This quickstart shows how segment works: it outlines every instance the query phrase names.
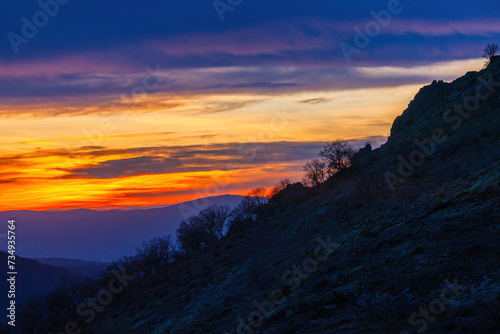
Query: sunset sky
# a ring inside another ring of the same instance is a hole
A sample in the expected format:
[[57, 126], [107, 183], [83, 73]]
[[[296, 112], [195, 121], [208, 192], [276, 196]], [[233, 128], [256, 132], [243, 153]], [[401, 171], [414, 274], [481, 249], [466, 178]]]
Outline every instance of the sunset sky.
[[[226, 1], [114, 1], [42, 0], [43, 7], [35, 1], [7, 1], [0, 5], [0, 210], [89, 208], [98, 209], [170, 204], [220, 194], [244, 194], [254, 186], [271, 186], [284, 177], [300, 182], [304, 162], [315, 157], [325, 141], [343, 137], [358, 147], [369, 140], [376, 146], [385, 142], [394, 118], [403, 111], [421, 86], [436, 80], [450, 80], [483, 66], [482, 51], [487, 42], [500, 42], [499, 4], [491, 0], [467, 1], [441, 1], [439, 7], [430, 1], [319, 1], [292, 0], [273, 3], [260, 0], [245, 0], [233, 7]], [[363, 45], [354, 41], [358, 30], [376, 26], [375, 12], [382, 22]], [[344, 53], [347, 44], [357, 49], [347, 58]]]

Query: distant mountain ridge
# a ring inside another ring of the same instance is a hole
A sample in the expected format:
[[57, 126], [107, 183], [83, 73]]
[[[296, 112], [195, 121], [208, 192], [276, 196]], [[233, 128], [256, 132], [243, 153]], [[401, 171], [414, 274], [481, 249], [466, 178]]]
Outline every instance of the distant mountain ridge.
[[34, 258], [34, 260], [39, 263], [56, 267], [62, 268], [70, 272], [83, 276], [87, 276], [94, 277], [102, 271], [106, 270], [110, 263], [100, 262], [86, 261], [74, 259], [60, 258]]
[[[17, 252], [22, 256], [32, 258], [66, 258], [102, 262], [110, 262], [124, 255], [134, 255], [143, 242], [147, 241], [157, 236], [174, 235], [179, 223], [188, 216], [195, 214], [202, 209], [210, 205], [228, 205], [232, 207], [237, 206], [243, 197], [236, 195], [223, 195], [201, 199], [160, 208], [146, 209], [122, 210], [118, 209], [102, 211], [86, 209], [80, 209], [64, 211], [33, 211], [25, 210], [0, 212], [0, 221], [6, 221], [12, 218], [16, 219]], [[5, 241], [0, 238], [0, 245]]]

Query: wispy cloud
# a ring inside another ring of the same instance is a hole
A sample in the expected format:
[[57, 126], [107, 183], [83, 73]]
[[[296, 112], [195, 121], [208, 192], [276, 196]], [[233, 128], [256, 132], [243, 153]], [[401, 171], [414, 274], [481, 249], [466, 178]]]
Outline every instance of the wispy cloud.
[[454, 35], [477, 36], [489, 37], [500, 33], [500, 23], [496, 20], [479, 20], [475, 19], [466, 21], [449, 21], [423, 20], [410, 20], [406, 19], [398, 20], [395, 19], [393, 23], [387, 27], [387, 33], [400, 34], [398, 35], [416, 34], [424, 36], [450, 36]]
[[311, 99], [308, 99], [300, 101], [299, 101], [300, 103], [311, 104], [315, 104], [326, 103], [330, 101], [331, 101], [331, 99], [321, 98], [315, 98]]
[[[228, 162], [239, 162], [236, 169], [251, 168], [275, 163], [280, 164], [304, 161], [316, 156], [323, 147], [324, 142], [275, 142], [265, 143], [251, 142], [249, 143], [234, 143], [199, 145], [177, 146], [135, 147], [131, 148], [115, 149], [98, 146], [90, 146], [77, 148], [73, 150], [39, 150], [29, 153], [0, 157], [3, 165], [8, 166], [28, 167], [33, 159], [42, 159], [55, 162], [48, 164], [45, 168], [64, 172], [63, 178], [116, 178], [140, 175], [179, 173], [220, 170], [228, 169]], [[375, 137], [349, 140], [354, 146], [361, 147], [368, 140], [380, 144], [385, 141], [384, 137], [375, 136]], [[74, 166], [70, 167], [58, 166], [57, 161], [61, 158], [74, 160]], [[10, 177], [18, 173], [11, 173], [3, 176]]]
[[[70, 85], [71, 89], [61, 89], [68, 81], [52, 82], [53, 89], [44, 84], [42, 80], [11, 85], [8, 81], [0, 82], [0, 96], [7, 96], [0, 104], [0, 117], [28, 116], [33, 117], [52, 117], [60, 115], [78, 116], [95, 114], [106, 115], [129, 113], [165, 112], [172, 113], [216, 113], [233, 111], [271, 99], [266, 94], [276, 95], [302, 92], [347, 90], [377, 87], [394, 87], [403, 85], [428, 83], [436, 79], [448, 80], [455, 77], [466, 68], [482, 68], [483, 61], [479, 58], [407, 67], [393, 66], [362, 66], [351, 68], [312, 66], [233, 68], [221, 68], [216, 71], [204, 69], [194, 69], [186, 72], [174, 71], [169, 74], [170, 81], [159, 87], [154, 93], [136, 96], [132, 99], [121, 99], [122, 94], [131, 89], [132, 85], [125, 88], [123, 82], [116, 84], [98, 76], [93, 77], [100, 84], [90, 87], [86, 84], [81, 85], [77, 79]], [[299, 101], [305, 104], [316, 104], [330, 102], [320, 97]]]

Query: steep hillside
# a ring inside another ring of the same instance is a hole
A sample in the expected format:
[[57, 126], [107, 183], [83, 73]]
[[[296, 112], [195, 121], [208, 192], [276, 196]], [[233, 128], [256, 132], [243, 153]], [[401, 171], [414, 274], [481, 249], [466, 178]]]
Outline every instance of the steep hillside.
[[[90, 333], [418, 333], [496, 333], [500, 327], [500, 224], [500, 84], [500, 60], [496, 57], [487, 69], [477, 73], [469, 73], [452, 83], [435, 82], [420, 91], [404, 113], [395, 120], [388, 143], [373, 151], [368, 147], [359, 152], [353, 160], [353, 167], [344, 174], [335, 176], [319, 188], [307, 189], [297, 185], [290, 186], [271, 201], [255, 223], [249, 226], [232, 226], [227, 236], [215, 246], [186, 259], [177, 261], [158, 275], [132, 281], [129, 291], [118, 296], [86, 329]], [[427, 143], [422, 146], [414, 141]]]

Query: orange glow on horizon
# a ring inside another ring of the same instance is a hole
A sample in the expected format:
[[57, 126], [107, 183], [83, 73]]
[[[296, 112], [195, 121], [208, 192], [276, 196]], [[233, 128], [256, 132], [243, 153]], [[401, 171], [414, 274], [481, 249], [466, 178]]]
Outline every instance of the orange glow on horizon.
[[[103, 209], [166, 205], [204, 197], [231, 194], [245, 195], [250, 189], [259, 186], [270, 187], [283, 178], [290, 178], [294, 182], [301, 181], [304, 161], [317, 156], [317, 151], [299, 151], [286, 143], [296, 143], [305, 147], [337, 138], [365, 140], [387, 137], [394, 118], [401, 114], [422, 84], [380, 88], [269, 94], [215, 94], [175, 96], [160, 93], [142, 96], [131, 106], [118, 105], [111, 108], [113, 99], [86, 104], [82, 101], [63, 101], [45, 104], [0, 105], [0, 119], [5, 125], [0, 133], [0, 159], [3, 167], [0, 173], [0, 211], [29, 209], [34, 210], [86, 208]], [[379, 76], [384, 74], [397, 75], [405, 69], [398, 68], [380, 68], [376, 69], [363, 69], [368, 75]], [[457, 76], [464, 72], [463, 63], [452, 62], [444, 68], [451, 73], [457, 72]], [[264, 148], [258, 148], [261, 143], [270, 144]], [[424, 67], [412, 71], [425, 71]], [[428, 72], [436, 68], [429, 66]]]
[[[198, 198], [221, 195], [229, 193], [237, 195], [246, 195], [253, 186], [253, 179], [263, 180], [269, 186], [274, 184], [275, 173], [266, 167], [231, 171], [219, 171], [146, 175], [116, 178], [111, 180], [103, 179], [67, 179], [61, 178], [53, 180], [23, 181], [16, 182], [16, 186], [10, 187], [9, 195], [10, 199], [8, 203], [1, 201], [0, 206], [0, 211], [27, 209], [25, 210], [73, 209], [79, 208], [108, 209], [148, 206], [167, 205], [194, 200]], [[298, 176], [296, 172], [290, 171], [289, 175]], [[285, 165], [280, 167], [290, 167]]]

